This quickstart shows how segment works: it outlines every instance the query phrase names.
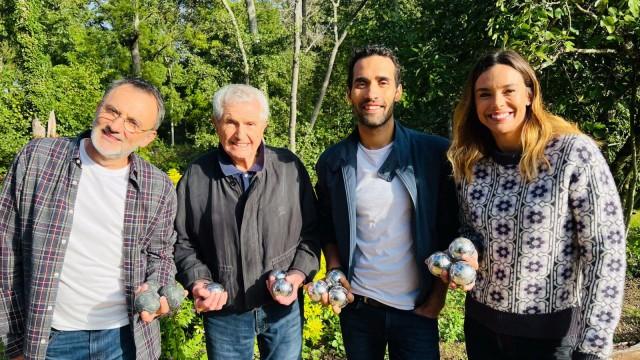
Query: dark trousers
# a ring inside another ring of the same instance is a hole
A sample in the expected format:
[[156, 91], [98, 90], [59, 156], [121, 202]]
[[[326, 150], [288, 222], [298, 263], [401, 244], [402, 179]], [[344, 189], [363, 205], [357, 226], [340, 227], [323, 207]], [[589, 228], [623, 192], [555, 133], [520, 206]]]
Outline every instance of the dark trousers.
[[436, 319], [430, 319], [417, 315], [412, 311], [407, 311], [386, 307], [375, 307], [357, 300], [353, 303], [348, 305], [340, 314], [341, 326], [347, 358], [351, 360], [383, 360], [388, 346], [390, 360], [439, 360], [438, 324]]
[[469, 360], [482, 360], [486, 359], [497, 360], [509, 360], [513, 359], [532, 360], [571, 360], [574, 346], [576, 341], [575, 337], [566, 337], [558, 339], [539, 339], [506, 335], [496, 333], [470, 317], [466, 317], [464, 326], [466, 342], [466, 349]]

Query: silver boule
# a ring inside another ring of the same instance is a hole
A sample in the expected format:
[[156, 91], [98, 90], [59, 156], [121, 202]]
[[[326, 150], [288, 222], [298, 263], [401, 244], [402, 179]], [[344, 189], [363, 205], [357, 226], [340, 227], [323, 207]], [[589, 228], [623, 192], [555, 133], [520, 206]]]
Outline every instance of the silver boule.
[[279, 278], [273, 283], [272, 287], [272, 291], [275, 296], [281, 296], [286, 297], [290, 295], [293, 291], [293, 285], [289, 282], [284, 279], [285, 278]]
[[171, 310], [174, 311], [179, 309], [186, 295], [185, 294], [184, 289], [180, 283], [175, 282], [168, 284], [161, 288], [158, 295], [165, 297]]
[[282, 270], [274, 270], [269, 274], [272, 276], [277, 280], [280, 279], [285, 279], [288, 273]]
[[345, 274], [340, 270], [336, 269], [333, 269], [326, 274], [326, 281], [330, 287], [336, 286], [340, 286], [342, 285], [341, 280], [342, 279], [346, 278]]
[[211, 282], [207, 284], [207, 290], [211, 293], [221, 293], [225, 291], [224, 287], [220, 284], [216, 282]]
[[466, 238], [462, 237], [458, 237], [450, 244], [448, 250], [449, 254], [454, 261], [462, 260], [463, 256], [468, 255], [466, 256], [471, 256], [476, 253], [476, 249], [472, 241]]
[[429, 270], [433, 275], [438, 276], [444, 271], [448, 271], [452, 263], [451, 259], [446, 253], [438, 251], [432, 254], [425, 262]]
[[157, 292], [157, 288], [151, 287], [146, 290], [136, 295], [135, 298], [134, 305], [137, 312], [139, 313], [143, 311], [146, 311], [150, 313], [156, 313], [160, 307], [160, 296]]
[[471, 284], [475, 281], [476, 277], [476, 270], [472, 266], [467, 263], [463, 261], [453, 263], [450, 268], [449, 273], [450, 278], [456, 285], [463, 286]]
[[312, 300], [317, 302], [322, 300], [322, 295], [328, 292], [329, 286], [325, 281], [320, 279], [312, 283], [307, 289], [308, 294], [311, 299]]
[[335, 285], [330, 288], [329, 293], [329, 301], [332, 306], [337, 306], [343, 309], [348, 303], [347, 294], [348, 294], [347, 290], [343, 287], [339, 285]]

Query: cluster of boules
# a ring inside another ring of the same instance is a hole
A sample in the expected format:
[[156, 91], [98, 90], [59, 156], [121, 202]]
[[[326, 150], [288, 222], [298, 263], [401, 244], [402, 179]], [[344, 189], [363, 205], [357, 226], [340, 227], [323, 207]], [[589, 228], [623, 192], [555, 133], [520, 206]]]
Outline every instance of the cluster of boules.
[[155, 281], [149, 281], [145, 290], [137, 294], [135, 298], [134, 305], [137, 312], [145, 311], [151, 313], [156, 313], [160, 307], [160, 299], [163, 295], [167, 301], [171, 311], [179, 309], [185, 297], [185, 291], [181, 284], [174, 282], [169, 283], [161, 288]]
[[293, 291], [293, 287], [292, 283], [288, 282], [286, 279], [287, 273], [281, 270], [272, 270], [271, 275], [276, 279], [271, 288], [273, 295], [278, 296], [287, 297], [291, 295]]
[[347, 299], [348, 291], [342, 285], [342, 279], [346, 278], [345, 274], [341, 271], [337, 269], [334, 269], [328, 272], [324, 280], [321, 279], [314, 282], [309, 286], [307, 288], [307, 293], [313, 301], [321, 301], [323, 295], [328, 293], [329, 303], [333, 306], [344, 308], [348, 303], [348, 297]]
[[435, 252], [425, 262], [430, 272], [435, 276], [439, 276], [445, 271], [447, 271], [452, 282], [459, 286], [465, 286], [473, 283], [476, 278], [476, 270], [462, 259], [466, 256], [474, 256], [477, 252], [474, 245], [469, 239], [462, 237], [457, 237], [450, 245], [447, 252]]

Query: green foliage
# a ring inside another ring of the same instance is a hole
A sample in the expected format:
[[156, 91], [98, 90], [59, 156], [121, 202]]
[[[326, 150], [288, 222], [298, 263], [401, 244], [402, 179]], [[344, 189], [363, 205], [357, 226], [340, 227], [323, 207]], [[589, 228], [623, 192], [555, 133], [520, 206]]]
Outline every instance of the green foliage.
[[640, 278], [640, 211], [636, 211], [631, 220], [630, 227], [627, 239], [627, 276], [634, 278]]
[[449, 291], [447, 297], [445, 306], [440, 315], [438, 322], [441, 342], [464, 342], [464, 301], [466, 293], [462, 291], [456, 290], [454, 291]]
[[186, 299], [179, 310], [170, 317], [161, 318], [162, 340], [162, 352], [161, 359], [166, 360], [187, 360], [196, 359], [207, 360], [204, 337], [203, 318], [195, 314], [193, 303], [190, 299]]

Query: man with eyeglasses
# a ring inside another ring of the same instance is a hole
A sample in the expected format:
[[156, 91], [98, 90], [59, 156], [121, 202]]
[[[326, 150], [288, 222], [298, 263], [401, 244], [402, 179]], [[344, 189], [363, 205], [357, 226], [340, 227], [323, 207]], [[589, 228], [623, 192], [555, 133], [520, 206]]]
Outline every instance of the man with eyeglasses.
[[160, 309], [155, 313], [136, 313], [133, 305], [136, 292], [146, 290], [151, 281], [161, 286], [173, 281], [175, 266], [173, 262], [174, 226], [176, 198], [172, 184], [165, 174], [133, 153], [137, 148], [146, 146], [154, 139], [164, 113], [162, 97], [156, 88], [141, 79], [125, 79], [113, 83], [98, 105], [90, 137], [34, 139], [20, 151], [6, 177], [0, 196], [0, 338], [10, 359], [157, 359], [160, 355], [159, 323], [153, 319], [169, 311], [167, 300], [162, 297]]

